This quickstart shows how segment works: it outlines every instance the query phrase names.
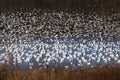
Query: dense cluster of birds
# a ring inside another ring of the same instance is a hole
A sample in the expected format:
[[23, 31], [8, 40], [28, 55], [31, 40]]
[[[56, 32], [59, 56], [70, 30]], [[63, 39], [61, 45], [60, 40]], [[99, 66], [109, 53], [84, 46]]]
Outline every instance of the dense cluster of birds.
[[2, 64], [6, 62], [4, 61], [10, 60], [10, 63], [11, 61], [13, 65], [17, 65], [17, 64], [22, 67], [25, 66], [29, 66], [29, 67], [33, 66], [34, 62], [37, 66], [44, 66], [49, 65], [52, 67], [65, 65], [64, 66], [72, 65], [75, 66], [91, 66], [91, 67], [96, 65], [97, 64], [105, 65], [109, 63], [112, 64], [120, 64], [120, 42], [117, 42], [116, 44], [113, 42], [109, 42], [106, 44], [105, 44], [101, 42], [96, 42], [95, 40], [89, 41], [91, 42], [87, 42], [84, 40], [80, 41], [82, 42], [77, 42], [73, 43], [71, 42], [67, 43], [63, 42], [62, 44], [59, 40], [55, 40], [57, 41], [53, 44], [44, 43], [42, 42], [38, 44], [11, 44], [6, 46], [6, 45], [1, 46], [0, 51], [1, 49], [0, 59], [0, 63]]
[[120, 20], [120, 14], [114, 14], [110, 16], [104, 15], [100, 16], [93, 12], [88, 14], [82, 13], [73, 13], [49, 11], [43, 11], [39, 10], [35, 11], [34, 10], [30, 12], [3, 13], [1, 13], [0, 18], [0, 63], [2, 64], [6, 62], [7, 61], [13, 65], [18, 65], [22, 67], [28, 66], [28, 67], [32, 68], [33, 65], [45, 67], [48, 65], [52, 67], [59, 66], [63, 66], [68, 69], [68, 65], [71, 65], [76, 67], [81, 66], [90, 66], [92, 67], [99, 63], [103, 65], [110, 63], [111, 64], [120, 64], [120, 23], [119, 18]]
[[76, 34], [86, 34], [97, 33], [105, 37], [102, 39], [109, 41], [114, 41], [114, 39], [120, 40], [120, 15], [119, 13], [108, 16], [109, 15], [97, 15], [95, 12], [86, 14], [84, 13], [70, 13], [64, 12], [46, 11], [38, 10], [34, 10], [30, 12], [24, 12], [8, 13], [1, 13], [0, 18], [0, 42], [3, 43], [17, 43], [30, 42], [34, 42], [35, 39], [33, 39], [44, 35], [49, 36], [58, 34], [63, 35], [65, 34], [63, 33], [71, 34], [69, 35]]

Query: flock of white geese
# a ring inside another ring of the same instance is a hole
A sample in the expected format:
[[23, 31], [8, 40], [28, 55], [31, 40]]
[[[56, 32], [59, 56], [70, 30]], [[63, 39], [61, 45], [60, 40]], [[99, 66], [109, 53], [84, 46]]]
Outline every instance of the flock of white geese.
[[30, 12], [26, 12], [6, 13], [1, 13], [0, 18], [0, 64], [3, 64], [7, 62], [12, 65], [18, 65], [21, 67], [27, 67], [31, 68], [34, 66], [41, 66], [44, 68], [47, 64], [51, 67], [59, 66], [63, 66], [67, 69], [69, 65], [75, 66], [73, 67], [84, 66], [89, 66], [93, 67], [97, 64], [105, 65], [108, 64], [120, 64], [120, 24], [119, 17], [120, 19], [120, 14], [116, 14], [110, 15], [109, 16], [103, 15], [101, 16], [96, 14], [95, 12], [86, 14], [84, 13], [73, 13], [49, 11], [34, 10]]

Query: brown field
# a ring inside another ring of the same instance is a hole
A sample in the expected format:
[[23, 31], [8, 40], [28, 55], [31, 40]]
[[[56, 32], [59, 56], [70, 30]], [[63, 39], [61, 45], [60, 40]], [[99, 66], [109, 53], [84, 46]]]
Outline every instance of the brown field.
[[77, 11], [94, 11], [99, 12], [106, 11], [117, 12], [115, 11], [119, 12], [120, 10], [120, 0], [0, 0], [0, 11], [6, 11], [15, 10], [15, 11], [20, 9], [21, 8], [25, 9], [23, 10], [27, 10], [31, 9], [30, 10], [34, 8], [50, 9], [60, 10], [71, 11], [71, 10], [74, 11], [72, 10]]
[[33, 69], [21, 70], [18, 68], [17, 67], [13, 69], [8, 69], [8, 66], [6, 65], [2, 65], [0, 69], [0, 80], [120, 80], [120, 67], [119, 65], [113, 66], [109, 66], [111, 65], [104, 66], [102, 67], [98, 66], [91, 68], [89, 67], [85, 68], [81, 67], [77, 69], [78, 70], [72, 68], [72, 67], [68, 69], [62, 68], [56, 68], [53, 70], [49, 70], [49, 68], [45, 69], [46, 70], [40, 69]]

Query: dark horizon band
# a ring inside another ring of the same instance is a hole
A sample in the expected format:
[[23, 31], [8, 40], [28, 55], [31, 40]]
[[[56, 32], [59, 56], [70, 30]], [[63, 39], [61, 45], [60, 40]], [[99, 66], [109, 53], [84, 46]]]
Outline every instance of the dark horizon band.
[[95, 11], [99, 12], [104, 11], [111, 11], [115, 12], [116, 11], [120, 11], [120, 0], [0, 0], [0, 9], [1, 11], [8, 10], [19, 10], [21, 8], [28, 10], [34, 8], [50, 9], [60, 10], [73, 11]]

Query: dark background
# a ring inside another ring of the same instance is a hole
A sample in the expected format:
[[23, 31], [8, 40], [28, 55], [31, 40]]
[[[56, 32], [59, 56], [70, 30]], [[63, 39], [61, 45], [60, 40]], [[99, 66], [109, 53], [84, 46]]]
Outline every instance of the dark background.
[[25, 10], [29, 10], [34, 8], [49, 9], [58, 10], [73, 11], [73, 10], [76, 11], [99, 11], [97, 12], [104, 11], [111, 11], [115, 12], [116, 11], [120, 11], [120, 0], [0, 0], [0, 9], [1, 11], [8, 10], [20, 10], [18, 9], [23, 8]]

